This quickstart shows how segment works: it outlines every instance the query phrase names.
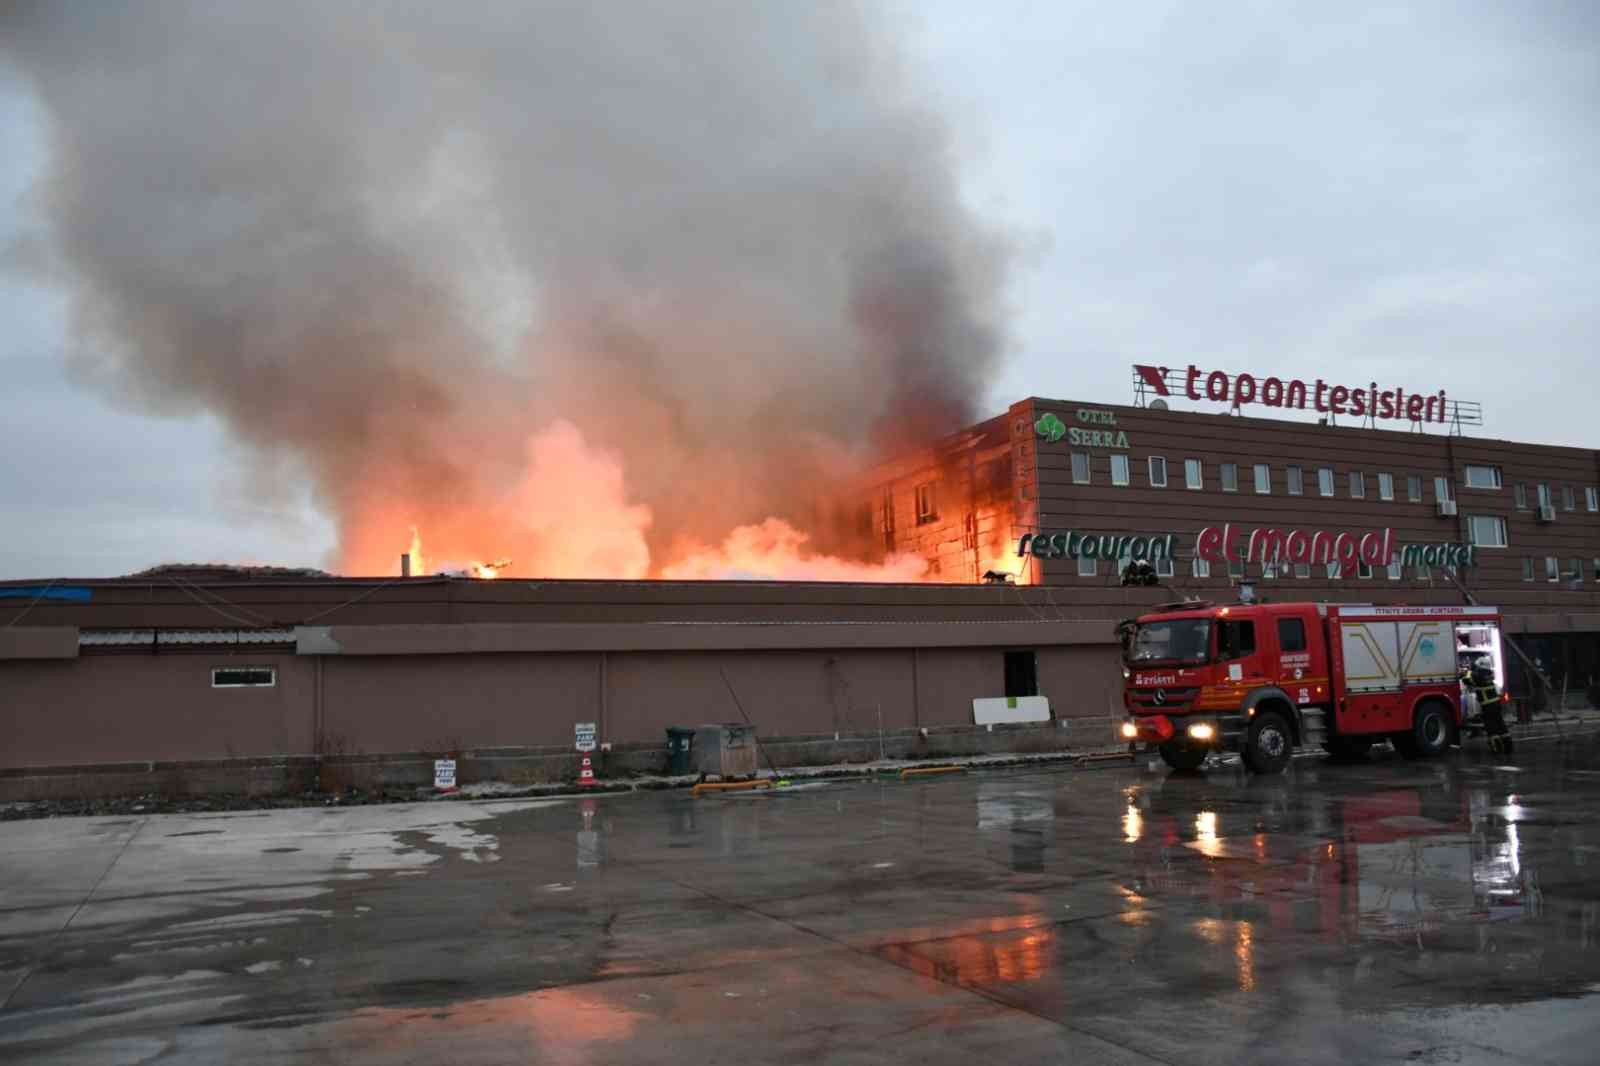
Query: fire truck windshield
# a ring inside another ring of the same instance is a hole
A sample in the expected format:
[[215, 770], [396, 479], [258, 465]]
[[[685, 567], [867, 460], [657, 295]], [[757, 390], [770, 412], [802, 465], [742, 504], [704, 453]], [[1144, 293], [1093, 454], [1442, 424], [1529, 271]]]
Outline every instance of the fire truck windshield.
[[1210, 621], [1203, 619], [1176, 619], [1139, 624], [1126, 649], [1126, 659], [1131, 664], [1186, 663], [1201, 663], [1207, 659], [1209, 649]]

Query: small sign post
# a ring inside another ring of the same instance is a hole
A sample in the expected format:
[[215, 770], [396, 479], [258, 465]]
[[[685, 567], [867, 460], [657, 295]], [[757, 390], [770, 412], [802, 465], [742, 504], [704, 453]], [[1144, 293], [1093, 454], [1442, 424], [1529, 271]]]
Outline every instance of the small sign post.
[[597, 730], [596, 723], [575, 723], [575, 746], [580, 755], [577, 785], [587, 787], [596, 785], [597, 781], [594, 773], [591, 753], [597, 748]]
[[437, 791], [452, 792], [456, 790], [456, 759], [437, 759], [434, 763], [434, 786]]

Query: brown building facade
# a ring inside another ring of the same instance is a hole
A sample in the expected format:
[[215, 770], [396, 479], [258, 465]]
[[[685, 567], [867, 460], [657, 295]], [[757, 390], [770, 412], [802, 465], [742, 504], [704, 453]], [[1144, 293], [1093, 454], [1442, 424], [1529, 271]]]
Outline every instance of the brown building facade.
[[[1508, 631], [1577, 700], [1600, 675], [1600, 457], [1594, 450], [1031, 398], [922, 452], [869, 472], [816, 507], [818, 545], [869, 559], [912, 553], [928, 559], [931, 582], [911, 585], [741, 582], [634, 582], [357, 578], [290, 572], [166, 570], [130, 579], [0, 582], [0, 777], [110, 764], [391, 757], [413, 753], [530, 753], [570, 753], [576, 724], [594, 722], [602, 745], [657, 760], [667, 725], [750, 719], [795, 762], [1010, 746], [1102, 745], [1121, 709], [1114, 622], [1173, 599], [1255, 597], [1411, 604], [1459, 604], [1460, 588], [1505, 611]], [[1050, 700], [1050, 722], [996, 734], [974, 722], [974, 699], [1039, 694]], [[1124, 567], [1143, 559], [1160, 584], [1124, 586]], [[1392, 551], [1393, 560], [1336, 562], [1363, 544]], [[1530, 682], [1513, 670], [1512, 690], [1526, 693]]]

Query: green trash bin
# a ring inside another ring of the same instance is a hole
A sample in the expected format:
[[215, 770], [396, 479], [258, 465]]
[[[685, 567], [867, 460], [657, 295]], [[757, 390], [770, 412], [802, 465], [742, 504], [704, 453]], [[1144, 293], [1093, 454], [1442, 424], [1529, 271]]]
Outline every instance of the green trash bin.
[[692, 727], [667, 727], [668, 749], [669, 760], [668, 771], [670, 775], [686, 775], [692, 773], [692, 750], [696, 729]]

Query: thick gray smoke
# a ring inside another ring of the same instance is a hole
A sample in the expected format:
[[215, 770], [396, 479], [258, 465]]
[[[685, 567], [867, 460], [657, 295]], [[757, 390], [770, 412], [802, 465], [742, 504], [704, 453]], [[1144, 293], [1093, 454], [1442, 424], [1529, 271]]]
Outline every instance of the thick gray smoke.
[[507, 553], [551, 574], [615, 570], [590, 556], [557, 551], [566, 523], [517, 519], [517, 508], [562, 512], [574, 490], [558, 449], [531, 460], [528, 441], [564, 419], [593, 447], [621, 456], [626, 500], [648, 506], [651, 569], [659, 569], [686, 539], [713, 542], [739, 523], [805, 512], [811, 491], [854, 461], [962, 425], [993, 374], [1001, 344], [998, 303], [1008, 252], [961, 204], [947, 131], [906, 78], [884, 27], [855, 4], [814, 2], [355, 4], [279, 0], [273, 3], [11, 3], [0, 16], [0, 58], [23, 74], [51, 122], [52, 161], [42, 192], [56, 239], [56, 267], [76, 296], [78, 372], [105, 392], [158, 412], [214, 411], [265, 458], [300, 460], [340, 529], [345, 567], [391, 570], [413, 523], [445, 554]]

